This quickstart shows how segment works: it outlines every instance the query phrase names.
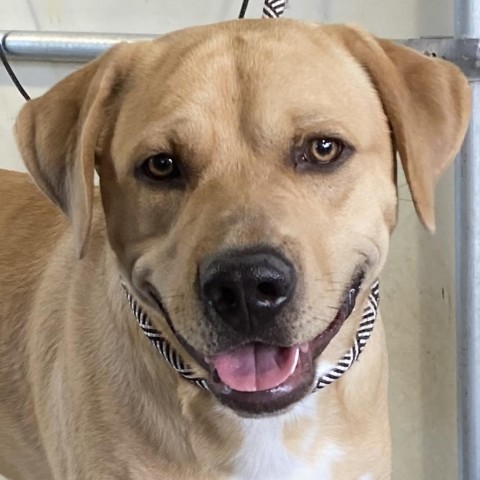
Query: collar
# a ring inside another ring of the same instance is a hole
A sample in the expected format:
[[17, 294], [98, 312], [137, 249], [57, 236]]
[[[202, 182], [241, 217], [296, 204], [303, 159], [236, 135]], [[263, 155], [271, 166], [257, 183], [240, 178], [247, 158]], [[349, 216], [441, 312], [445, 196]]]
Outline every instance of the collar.
[[[377, 317], [379, 296], [379, 284], [378, 279], [371, 287], [367, 302], [364, 308], [362, 318], [356, 333], [352, 347], [351, 347], [330, 371], [317, 379], [313, 391], [318, 391], [338, 380], [358, 359], [371, 335]], [[124, 284], [122, 284], [129, 304], [141, 329], [146, 336], [171, 367], [185, 379], [203, 389], [209, 390], [206, 378], [200, 377], [190, 365], [184, 361], [180, 355], [172, 346], [162, 333], [153, 326], [148, 316], [129, 292]]]

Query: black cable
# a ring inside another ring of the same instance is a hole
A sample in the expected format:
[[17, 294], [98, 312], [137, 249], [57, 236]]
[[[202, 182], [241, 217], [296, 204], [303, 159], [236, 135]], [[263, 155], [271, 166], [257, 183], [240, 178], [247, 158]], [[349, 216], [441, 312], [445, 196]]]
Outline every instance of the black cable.
[[[10, 65], [7, 58], [6, 54], [5, 41], [8, 33], [3, 35], [0, 41], [0, 57], [4, 67], [11, 79], [17, 89], [20, 93], [27, 101], [31, 98], [25, 90], [18, 79]], [[241, 19], [245, 17], [246, 11], [248, 7], [249, 0], [243, 0], [240, 12], [238, 18]]]
[[243, 0], [243, 1], [239, 15], [238, 19], [243, 19], [246, 13], [247, 8], [248, 6], [249, 0]]
[[30, 97], [23, 87], [13, 71], [8, 61], [6, 54], [5, 41], [8, 33], [3, 35], [0, 41], [0, 57], [2, 61], [4, 67], [17, 89], [20, 93], [27, 101], [30, 100]]

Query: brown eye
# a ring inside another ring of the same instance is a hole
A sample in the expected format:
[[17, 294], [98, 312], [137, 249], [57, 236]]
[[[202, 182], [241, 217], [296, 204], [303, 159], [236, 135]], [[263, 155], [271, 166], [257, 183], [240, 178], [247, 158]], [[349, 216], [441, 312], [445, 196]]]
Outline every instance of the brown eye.
[[162, 153], [150, 157], [145, 160], [142, 165], [142, 170], [145, 175], [154, 180], [167, 180], [176, 178], [180, 176], [180, 171], [174, 158], [170, 154]]
[[308, 142], [305, 154], [307, 162], [319, 164], [328, 164], [333, 162], [339, 158], [343, 150], [344, 146], [342, 142], [333, 138], [328, 138], [323, 138], [313, 139]]

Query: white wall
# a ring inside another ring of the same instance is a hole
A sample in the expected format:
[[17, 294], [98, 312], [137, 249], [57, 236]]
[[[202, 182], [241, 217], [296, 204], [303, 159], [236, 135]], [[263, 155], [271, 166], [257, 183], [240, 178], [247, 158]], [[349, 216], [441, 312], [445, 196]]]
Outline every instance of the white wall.
[[[450, 480], [455, 478], [455, 365], [453, 227], [453, 198], [452, 171], [443, 179], [438, 192], [438, 231], [435, 238], [425, 234], [418, 225], [404, 180], [400, 179], [401, 219], [393, 238], [390, 260], [383, 278], [381, 307], [387, 328], [391, 371], [391, 407], [394, 443], [394, 479], [399, 480], [421, 480], [425, 479]], [[8, 30], [49, 30], [136, 33], [162, 33], [186, 26], [234, 18], [238, 13], [242, 0], [0, 0], [1, 28]], [[318, 21], [358, 23], [380, 36], [391, 38], [407, 38], [429, 35], [451, 35], [453, 30], [453, 0], [290, 0], [291, 7], [285, 16]], [[11, 134], [15, 115], [22, 104], [22, 100], [0, 68], [0, 167], [24, 170]], [[14, 64], [15, 69], [32, 96], [39, 95], [75, 66], [35, 64]], [[263, 0], [251, 0], [247, 16], [260, 17]]]

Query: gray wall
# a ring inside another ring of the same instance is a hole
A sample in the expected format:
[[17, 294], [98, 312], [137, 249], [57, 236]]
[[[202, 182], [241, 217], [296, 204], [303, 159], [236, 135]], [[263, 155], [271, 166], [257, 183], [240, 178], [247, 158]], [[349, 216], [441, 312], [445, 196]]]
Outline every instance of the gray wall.
[[[391, 388], [390, 392], [394, 447], [394, 476], [395, 480], [454, 479], [456, 454], [455, 397], [454, 265], [453, 258], [453, 178], [451, 170], [442, 181], [438, 189], [437, 234], [433, 237], [423, 232], [417, 221], [403, 176], [400, 177], [400, 222], [392, 241], [390, 260], [383, 276], [381, 306], [387, 330], [390, 361]], [[234, 18], [238, 13], [241, 0], [82, 0], [0, 0], [1, 28], [9, 30], [15, 29], [136, 33], [162, 33], [186, 26]], [[285, 16], [316, 21], [357, 23], [378, 35], [389, 38], [406, 38], [430, 35], [451, 35], [453, 31], [453, 3], [449, 0], [290, 0], [291, 7]], [[22, 100], [0, 68], [0, 139], [1, 149], [0, 167], [24, 170], [11, 134], [13, 122]], [[15, 68], [32, 96], [38, 95], [77, 66], [29, 64], [16, 64]], [[260, 17], [263, 0], [251, 0], [247, 16]]]

